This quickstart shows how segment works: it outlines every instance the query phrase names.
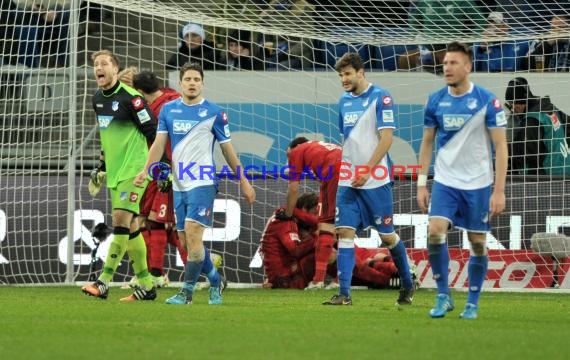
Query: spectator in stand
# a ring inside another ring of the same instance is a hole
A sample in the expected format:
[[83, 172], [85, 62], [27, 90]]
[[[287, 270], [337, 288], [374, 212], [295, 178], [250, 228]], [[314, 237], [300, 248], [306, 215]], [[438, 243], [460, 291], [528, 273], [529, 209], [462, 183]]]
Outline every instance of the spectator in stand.
[[251, 40], [251, 32], [243, 30], [233, 30], [228, 33], [227, 40], [227, 49], [224, 55], [221, 56], [221, 66], [228, 70], [264, 70], [264, 63], [261, 56], [261, 53], [256, 45]]
[[488, 24], [485, 30], [483, 31], [482, 36], [486, 41], [474, 44], [473, 48], [474, 62], [474, 71], [488, 72], [515, 71], [520, 69], [520, 53], [526, 53], [528, 50], [528, 41], [517, 41], [505, 39], [509, 36], [510, 28], [501, 12], [491, 12], [487, 18]]
[[268, 221], [263, 232], [260, 249], [263, 261], [264, 270], [267, 278], [264, 287], [269, 288], [288, 288], [305, 289], [314, 276], [314, 248], [317, 237], [318, 221], [317, 214], [318, 198], [316, 194], [309, 193], [299, 196], [292, 217], [283, 220], [277, 215], [284, 212], [285, 208], [278, 208]]
[[172, 70], [178, 70], [184, 63], [194, 62], [200, 64], [203, 70], [214, 70], [219, 68], [219, 53], [215, 47], [214, 43], [206, 40], [206, 33], [204, 29], [201, 25], [194, 23], [188, 23], [182, 28], [181, 33], [182, 40], [179, 47], [178, 52], [172, 55], [166, 64], [166, 68]]
[[570, 25], [568, 16], [567, 14], [553, 16], [550, 23], [550, 32], [546, 35], [544, 40], [535, 43], [534, 48], [529, 52], [528, 65], [529, 69], [540, 71], [555, 72], [568, 72], [570, 69], [570, 34]]
[[570, 175], [570, 157], [566, 156], [568, 151], [566, 135], [568, 116], [552, 104], [548, 96], [542, 97], [533, 95], [526, 78], [518, 77], [509, 81], [505, 95], [506, 107], [510, 110], [512, 115], [513, 133], [509, 151], [510, 157], [509, 166], [511, 174], [544, 175]]
[[16, 22], [18, 6], [13, 0], [0, 0], [0, 33], [4, 35], [0, 39], [0, 54], [1, 60], [0, 64], [15, 65], [17, 62], [18, 43], [16, 35]]
[[[434, 1], [430, 0], [419, 0], [411, 3], [408, 21], [410, 31], [415, 34], [420, 42], [433, 38], [441, 38], [443, 33], [447, 38], [455, 36], [459, 38], [463, 37], [467, 34], [481, 33], [485, 25], [485, 19], [475, 1], [467, 0]], [[425, 62], [431, 61], [433, 65], [429, 67], [423, 66], [426, 70], [437, 73], [442, 73], [442, 64], [446, 51], [446, 43], [425, 43], [415, 50], [400, 55], [398, 62], [399, 69], [410, 70], [418, 69]]]
[[[314, 59], [313, 40], [306, 38], [302, 38], [283, 36], [266, 36], [264, 40], [264, 46], [266, 50], [266, 55], [273, 58], [277, 62], [277, 66], [286, 70], [293, 69], [312, 69]], [[261, 14], [261, 21], [267, 24], [278, 24], [283, 27], [297, 28], [301, 23], [304, 26], [311, 26], [314, 16], [315, 6], [308, 1], [304, 0], [272, 0]]]

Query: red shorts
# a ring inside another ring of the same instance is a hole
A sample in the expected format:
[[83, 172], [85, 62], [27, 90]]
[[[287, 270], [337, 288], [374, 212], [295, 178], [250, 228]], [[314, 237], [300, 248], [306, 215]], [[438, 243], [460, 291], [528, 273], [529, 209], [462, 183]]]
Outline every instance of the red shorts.
[[148, 217], [151, 211], [156, 212], [156, 217], [153, 221], [164, 223], [174, 223], [175, 221], [172, 190], [166, 193], [160, 192], [155, 181], [151, 181], [147, 187], [142, 199], [140, 215], [146, 217]]
[[336, 194], [338, 187], [338, 173], [329, 180], [325, 180], [320, 183], [319, 202], [319, 222], [324, 223], [334, 223], [336, 208]]

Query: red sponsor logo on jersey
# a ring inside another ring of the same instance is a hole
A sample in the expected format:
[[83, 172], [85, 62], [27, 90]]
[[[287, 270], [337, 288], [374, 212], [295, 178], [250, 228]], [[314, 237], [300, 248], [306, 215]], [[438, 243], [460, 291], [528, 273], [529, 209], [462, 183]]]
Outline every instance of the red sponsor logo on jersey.
[[129, 201], [132, 202], [136, 202], [138, 198], [138, 194], [134, 192], [131, 192], [129, 197]]
[[132, 99], [132, 104], [135, 110], [138, 110], [144, 107], [144, 104], [142, 98], [137, 96]]
[[224, 112], [222, 112], [222, 119], [224, 124], [228, 124], [228, 118], [226, 113]]
[[392, 98], [389, 96], [383, 96], [382, 99], [382, 103], [387, 106], [391, 105], [392, 103]]
[[392, 223], [392, 216], [385, 216], [384, 215], [383, 220], [384, 225], [388, 226], [389, 225]]
[[494, 109], [502, 109], [502, 107], [499, 99], [495, 99], [492, 102], [494, 107], [496, 108]]
[[550, 117], [554, 131], [556, 131], [560, 128], [561, 124], [556, 112], [552, 112], [554, 113], [547, 115]]

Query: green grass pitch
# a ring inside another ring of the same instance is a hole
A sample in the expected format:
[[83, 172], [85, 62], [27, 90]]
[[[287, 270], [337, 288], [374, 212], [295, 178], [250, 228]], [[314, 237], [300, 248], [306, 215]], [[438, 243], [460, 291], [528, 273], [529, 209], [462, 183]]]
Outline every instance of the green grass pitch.
[[510, 359], [570, 359], [570, 307], [568, 294], [522, 293], [484, 293], [480, 304], [479, 319], [472, 321], [458, 319], [460, 308], [465, 304], [466, 292], [453, 293], [458, 308], [443, 319], [429, 319], [428, 312], [434, 302], [435, 292], [427, 290], [417, 291], [413, 306], [399, 309], [394, 305], [398, 292], [389, 290], [353, 291], [354, 306], [332, 307], [319, 304], [333, 295], [332, 291], [297, 291], [293, 290], [229, 289], [224, 295], [224, 304], [220, 306], [207, 306], [207, 291], [195, 292], [194, 304], [185, 306], [166, 305], [163, 301], [177, 291], [173, 288], [161, 289], [156, 302], [119, 303], [118, 299], [129, 294], [127, 290], [112, 287], [109, 300], [101, 300], [83, 295], [78, 287], [21, 287], [1, 286], [0, 291], [0, 358], [8, 360], [23, 359], [153, 359], [328, 359]]

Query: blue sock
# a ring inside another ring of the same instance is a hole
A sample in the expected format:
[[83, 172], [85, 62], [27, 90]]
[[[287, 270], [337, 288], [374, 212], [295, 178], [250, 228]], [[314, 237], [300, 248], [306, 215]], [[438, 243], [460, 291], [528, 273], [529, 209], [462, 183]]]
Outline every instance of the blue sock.
[[[339, 281], [340, 290], [340, 294], [347, 296], [350, 296], [350, 288], [353, 270], [355, 263], [355, 259], [354, 242], [351, 242], [353, 247], [341, 247], [342, 245], [339, 240], [339, 246], [337, 254], [337, 266]], [[344, 246], [350, 246], [345, 243]]]
[[438, 290], [438, 293], [449, 294], [448, 273], [449, 275], [449, 256], [447, 242], [442, 244], [428, 244], [428, 248], [429, 260], [431, 266], [434, 279], [435, 279]]
[[186, 263], [184, 280], [183, 289], [186, 293], [187, 297], [191, 297], [195, 286], [198, 279], [201, 273], [202, 266], [204, 261], [187, 261]]
[[488, 267], [488, 258], [487, 254], [482, 256], [470, 256], [468, 264], [468, 283], [469, 289], [468, 293], [467, 302], [476, 305], [478, 304], [481, 288], [485, 279]]
[[205, 274], [209, 281], [212, 287], [219, 287], [220, 283], [220, 278], [219, 274], [213, 264], [211, 260], [210, 253], [209, 249], [205, 245], [204, 247], [205, 253], [205, 257], [202, 266], [201, 272]]
[[400, 279], [401, 279], [402, 287], [406, 289], [409, 289], [413, 287], [413, 285], [408, 262], [407, 257], [406, 250], [405, 246], [402, 241], [398, 240], [398, 242], [395, 247], [391, 248], [390, 251], [393, 261], [397, 268]]

